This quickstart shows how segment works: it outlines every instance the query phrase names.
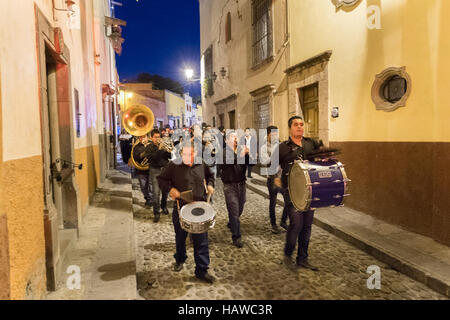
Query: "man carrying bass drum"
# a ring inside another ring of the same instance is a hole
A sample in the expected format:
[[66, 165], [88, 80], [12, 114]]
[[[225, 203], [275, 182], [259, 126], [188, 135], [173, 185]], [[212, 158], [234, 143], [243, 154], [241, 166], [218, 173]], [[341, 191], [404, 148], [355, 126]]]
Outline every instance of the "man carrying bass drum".
[[[286, 241], [284, 249], [284, 260], [288, 267], [299, 267], [317, 271], [317, 267], [309, 263], [308, 258], [308, 250], [314, 213], [314, 210], [303, 211], [298, 211], [292, 203], [289, 193], [288, 186], [288, 177], [290, 169], [295, 160], [306, 160], [309, 156], [320, 148], [321, 144], [317, 141], [310, 138], [303, 137], [304, 131], [304, 122], [301, 116], [293, 116], [288, 120], [289, 134], [289, 139], [279, 144], [279, 151], [275, 150], [275, 152], [279, 152], [279, 156], [281, 171], [281, 182], [279, 177], [275, 178], [274, 184], [282, 187], [285, 205], [290, 221], [286, 237]], [[292, 257], [293, 252], [297, 243], [298, 243], [296, 263], [293, 262]]]

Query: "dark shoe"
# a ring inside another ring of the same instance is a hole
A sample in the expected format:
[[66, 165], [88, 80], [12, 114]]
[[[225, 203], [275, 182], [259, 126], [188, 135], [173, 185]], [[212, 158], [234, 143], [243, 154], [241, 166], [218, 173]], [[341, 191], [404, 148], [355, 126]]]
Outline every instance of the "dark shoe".
[[207, 273], [205, 273], [201, 275], [197, 275], [196, 273], [196, 278], [210, 284], [214, 283], [215, 279], [214, 277]]
[[179, 264], [175, 262], [174, 264], [174, 268], [173, 268], [175, 272], [178, 272], [182, 270], [184, 265], [184, 263], [181, 263]]
[[281, 232], [281, 231], [277, 225], [272, 225], [272, 233], [276, 234], [280, 234]]
[[234, 245], [239, 248], [242, 248], [244, 243], [243, 242], [241, 238], [233, 240], [233, 245]]
[[162, 208], [162, 213], [166, 215], [170, 214], [169, 213], [168, 209], [166, 208]]
[[283, 261], [287, 268], [291, 270], [294, 270], [295, 269], [295, 265], [294, 261], [293, 261], [291, 256], [284, 255], [284, 257]]
[[310, 264], [307, 260], [306, 260], [299, 262], [297, 261], [296, 265], [299, 267], [309, 269], [313, 271], [318, 271], [319, 269], [319, 268], [315, 266]]
[[160, 219], [160, 214], [158, 213], [156, 214], [155, 215], [153, 220], [156, 224]]
[[282, 222], [280, 223], [280, 227], [281, 227], [286, 230], [288, 230], [288, 224], [287, 226], [286, 222]]

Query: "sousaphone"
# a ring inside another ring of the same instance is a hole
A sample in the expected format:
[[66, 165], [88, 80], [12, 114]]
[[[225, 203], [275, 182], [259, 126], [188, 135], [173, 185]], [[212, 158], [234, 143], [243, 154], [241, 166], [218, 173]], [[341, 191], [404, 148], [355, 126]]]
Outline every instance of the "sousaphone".
[[[125, 112], [122, 117], [122, 124], [124, 129], [129, 133], [134, 136], [139, 137], [147, 134], [152, 130], [155, 118], [153, 113], [150, 108], [144, 105], [140, 104], [136, 104], [128, 108]], [[148, 159], [144, 158], [141, 162], [135, 161], [133, 155], [135, 146], [140, 142], [137, 139], [133, 144], [131, 152], [130, 161], [133, 166], [139, 170], [148, 170], [149, 168]]]

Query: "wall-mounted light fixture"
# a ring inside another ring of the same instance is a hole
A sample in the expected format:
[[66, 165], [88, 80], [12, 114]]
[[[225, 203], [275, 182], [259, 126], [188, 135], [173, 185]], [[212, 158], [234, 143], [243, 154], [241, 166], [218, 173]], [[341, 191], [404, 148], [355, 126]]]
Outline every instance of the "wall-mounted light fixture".
[[222, 79], [224, 79], [226, 75], [227, 71], [223, 66], [220, 71], [220, 73], [222, 77]]

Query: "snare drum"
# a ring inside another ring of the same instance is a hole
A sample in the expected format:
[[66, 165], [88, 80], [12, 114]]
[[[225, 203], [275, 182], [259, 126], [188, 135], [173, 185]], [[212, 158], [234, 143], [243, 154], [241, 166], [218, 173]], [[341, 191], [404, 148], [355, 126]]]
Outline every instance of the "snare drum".
[[332, 160], [320, 162], [304, 161], [299, 160], [294, 163], [289, 171], [288, 184], [290, 198], [295, 208], [300, 211], [314, 210], [318, 208], [329, 207], [342, 206], [344, 199], [349, 194], [346, 194], [348, 180], [344, 167], [341, 163]]
[[209, 203], [201, 201], [196, 201], [187, 204], [182, 207], [179, 214], [180, 222], [182, 229], [189, 233], [198, 234], [204, 233], [215, 226], [215, 212], [213, 208]]

